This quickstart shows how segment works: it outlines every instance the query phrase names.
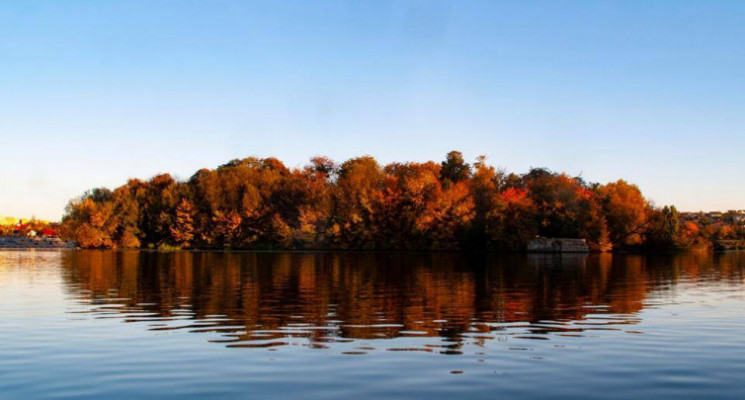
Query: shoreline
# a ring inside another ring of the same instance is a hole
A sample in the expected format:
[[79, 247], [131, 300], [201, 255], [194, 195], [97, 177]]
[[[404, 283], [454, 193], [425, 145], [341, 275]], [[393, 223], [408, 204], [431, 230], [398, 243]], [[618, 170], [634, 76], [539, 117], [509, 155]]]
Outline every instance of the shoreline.
[[458, 249], [449, 250], [437, 249], [241, 249], [194, 248], [182, 249], [122, 248], [85, 248], [77, 246], [73, 243], [59, 240], [63, 244], [9, 245], [3, 243], [5, 238], [0, 238], [0, 251], [13, 250], [21, 251], [28, 250], [66, 250], [99, 251], [156, 253], [164, 254], [169, 253], [263, 253], [398, 253], [475, 254], [500, 254], [552, 256], [586, 256], [603, 254], [618, 255], [669, 255], [695, 253], [720, 253], [745, 251], [745, 248], [729, 248], [705, 247], [664, 250], [633, 250], [574, 252], [527, 251], [523, 250], [492, 250]]
[[13, 249], [19, 250], [36, 249], [75, 249], [76, 247], [74, 242], [61, 239], [57, 237], [0, 237], [0, 249], [4, 250]]

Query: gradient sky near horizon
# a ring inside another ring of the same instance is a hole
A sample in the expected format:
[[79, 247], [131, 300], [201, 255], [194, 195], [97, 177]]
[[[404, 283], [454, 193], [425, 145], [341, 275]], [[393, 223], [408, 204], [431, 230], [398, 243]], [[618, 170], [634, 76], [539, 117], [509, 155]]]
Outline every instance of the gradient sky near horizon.
[[382, 162], [442, 160], [448, 150], [460, 149], [469, 161], [484, 153], [493, 165], [521, 173], [539, 166], [581, 175], [588, 181], [606, 182], [622, 178], [636, 183], [655, 204], [676, 204], [680, 210], [745, 209], [745, 2], [737, 1], [248, 1], [91, 1], [57, 2], [21, 0], [1, 2], [0, 24], [0, 215], [59, 219], [68, 200], [95, 186], [117, 187], [131, 177], [146, 178], [163, 171], [185, 179], [201, 167], [213, 168], [234, 158], [276, 156], [290, 166], [303, 166], [312, 155], [326, 155], [340, 161], [367, 153]]

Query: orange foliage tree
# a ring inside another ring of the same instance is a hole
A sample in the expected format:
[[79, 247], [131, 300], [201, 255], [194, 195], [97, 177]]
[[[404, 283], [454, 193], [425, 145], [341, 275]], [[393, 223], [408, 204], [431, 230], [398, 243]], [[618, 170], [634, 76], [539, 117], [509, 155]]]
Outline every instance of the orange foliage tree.
[[[653, 209], [635, 186], [621, 180], [603, 185], [585, 183], [581, 178], [534, 167], [525, 175], [507, 174], [487, 164], [482, 155], [472, 165], [465, 162], [461, 153], [453, 151], [441, 162], [380, 164], [370, 156], [356, 157], [339, 164], [325, 157], [315, 157], [303, 168], [291, 169], [275, 158], [249, 158], [233, 160], [214, 169], [201, 169], [186, 181], [180, 181], [167, 174], [158, 175], [147, 181], [133, 179], [115, 190], [95, 189], [70, 202], [62, 223], [62, 233], [83, 247], [100, 248], [131, 248], [167, 245], [185, 248], [308, 249], [459, 249], [522, 250], [534, 236], [585, 238], [593, 250], [682, 240], [669, 211]], [[719, 236], [734, 236], [730, 232], [718, 231]], [[686, 235], [697, 235], [691, 229], [685, 228]]]

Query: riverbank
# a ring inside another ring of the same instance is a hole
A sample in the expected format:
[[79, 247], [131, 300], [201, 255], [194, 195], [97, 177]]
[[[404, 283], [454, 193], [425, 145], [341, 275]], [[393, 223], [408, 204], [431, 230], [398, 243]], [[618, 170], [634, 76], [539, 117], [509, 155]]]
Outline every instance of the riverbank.
[[721, 251], [732, 250], [745, 250], [745, 240], [720, 240], [715, 242], [714, 246], [715, 250]]
[[57, 237], [0, 237], [0, 249], [72, 249], [76, 247], [74, 242], [64, 240]]

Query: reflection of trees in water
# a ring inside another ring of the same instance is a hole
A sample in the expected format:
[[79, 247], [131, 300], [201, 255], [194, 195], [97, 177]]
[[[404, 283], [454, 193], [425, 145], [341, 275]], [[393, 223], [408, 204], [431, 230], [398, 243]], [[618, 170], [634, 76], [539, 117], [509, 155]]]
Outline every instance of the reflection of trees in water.
[[[600, 255], [465, 255], [442, 253], [172, 253], [82, 251], [63, 256], [64, 275], [70, 292], [85, 303], [93, 299], [113, 298], [112, 302], [123, 307], [113, 309], [125, 318], [144, 312], [157, 314], [152, 318], [185, 317], [240, 340], [280, 338], [289, 335], [310, 337], [316, 342], [332, 341], [340, 338], [386, 338], [408, 335], [436, 336], [453, 339], [455, 349], [464, 335], [479, 338], [478, 334], [501, 330], [495, 324], [525, 322], [529, 333], [539, 334], [570, 329], [560, 324], [585, 319], [588, 314], [633, 314], [643, 308], [645, 299], [651, 291], [664, 292], [679, 282], [706, 279], [742, 281], [744, 260], [740, 254], [696, 254], [674, 257]], [[627, 315], [626, 323], [637, 321]]]

